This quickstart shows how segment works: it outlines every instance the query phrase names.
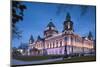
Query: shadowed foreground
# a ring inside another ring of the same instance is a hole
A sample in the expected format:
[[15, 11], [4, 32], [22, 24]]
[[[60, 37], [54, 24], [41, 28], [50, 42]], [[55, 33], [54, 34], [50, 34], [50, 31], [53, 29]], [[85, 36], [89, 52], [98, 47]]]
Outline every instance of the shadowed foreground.
[[[60, 56], [56, 58], [54, 57], [51, 58], [51, 56], [41, 56], [39, 57], [39, 56], [33, 56], [33, 57], [29, 57], [29, 58], [23, 57], [24, 58], [20, 57], [20, 60], [18, 60], [19, 58], [15, 59], [12, 60], [12, 64], [13, 66], [20, 66], [20, 65], [23, 66], [23, 65], [40, 65], [40, 64], [43, 65], [43, 64], [61, 64], [61, 63], [89, 62], [89, 61], [96, 61], [96, 56], [81, 56], [81, 57], [69, 57], [69, 58], [63, 58], [63, 57], [60, 57]], [[36, 59], [38, 59], [36, 60]], [[36, 57], [37, 57], [37, 58]], [[39, 60], [40, 59], [40, 60]], [[30, 61], [29, 61], [30, 60]]]

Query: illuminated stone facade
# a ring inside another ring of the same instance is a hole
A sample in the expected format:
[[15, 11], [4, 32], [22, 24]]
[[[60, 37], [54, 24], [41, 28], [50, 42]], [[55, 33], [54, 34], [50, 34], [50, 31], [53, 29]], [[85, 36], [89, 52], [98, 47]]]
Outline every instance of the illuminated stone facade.
[[[63, 30], [60, 34], [58, 31], [53, 23], [54, 22], [49, 22], [49, 23], [44, 31], [44, 38], [40, 38], [42, 37], [38, 36], [37, 40], [34, 41], [32, 35], [29, 41], [29, 55], [66, 55], [81, 54], [88, 54], [92, 52], [94, 47], [93, 48], [94, 44], [93, 37], [90, 31], [89, 34], [87, 37], [83, 37], [77, 34], [75, 34], [73, 27], [73, 21], [71, 21], [71, 17], [69, 13], [66, 15], [66, 18], [63, 25]], [[34, 50], [30, 52], [31, 49], [32, 49]]]

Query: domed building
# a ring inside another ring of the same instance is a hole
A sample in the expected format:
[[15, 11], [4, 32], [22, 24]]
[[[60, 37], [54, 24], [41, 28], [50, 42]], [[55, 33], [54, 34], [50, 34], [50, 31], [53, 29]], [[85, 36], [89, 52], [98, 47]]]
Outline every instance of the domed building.
[[[42, 39], [39, 35], [37, 39], [37, 40], [30, 42], [29, 44], [33, 45], [35, 49], [37, 49], [39, 51], [37, 55], [72, 55], [79, 54], [77, 55], [86, 54], [91, 54], [89, 53], [93, 52], [94, 48], [93, 45], [94, 47], [93, 35], [92, 37], [91, 31], [87, 37], [83, 37], [79, 35], [74, 32], [74, 27], [73, 27], [74, 25], [73, 20], [72, 22], [71, 17], [69, 13], [67, 13], [67, 14], [64, 21], [63, 25], [63, 29], [62, 32], [58, 32], [58, 29], [57, 31], [56, 27], [52, 21], [52, 20], [49, 22], [45, 30], [44, 31], [44, 36]], [[35, 55], [35, 52], [33, 52], [34, 54], [32, 55]]]
[[[58, 32], [55, 26], [52, 21], [48, 23], [50, 24], [47, 25], [45, 32], [44, 30], [44, 37], [47, 38], [58, 34]], [[51, 18], [51, 20], [52, 20], [52, 19]]]

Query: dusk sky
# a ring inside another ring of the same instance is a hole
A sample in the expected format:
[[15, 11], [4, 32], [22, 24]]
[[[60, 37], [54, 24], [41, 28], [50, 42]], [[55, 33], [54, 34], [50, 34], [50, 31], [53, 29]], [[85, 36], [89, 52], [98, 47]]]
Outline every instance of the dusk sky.
[[[73, 21], [74, 25], [74, 31], [75, 33], [80, 35], [83, 36], [87, 36], [89, 32], [90, 31], [91, 31], [95, 39], [95, 22], [96, 24], [95, 20], [96, 22], [95, 15], [95, 6], [88, 6], [88, 8], [85, 8], [84, 7], [85, 6], [77, 5], [71, 5], [65, 4], [67, 5], [55, 4], [42, 3], [30, 2], [23, 2], [26, 6], [27, 8], [24, 13], [23, 21], [20, 21], [17, 25], [18, 29], [23, 31], [22, 36], [23, 37], [19, 40], [16, 38], [15, 37], [12, 41], [12, 46], [18, 47], [19, 46], [21, 42], [26, 43], [28, 43], [30, 36], [33, 35], [34, 39], [37, 39], [37, 37], [39, 34], [42, 38], [43, 37], [43, 33], [47, 25], [50, 21], [51, 18], [52, 20], [52, 21], [56, 27], [59, 32], [62, 32], [63, 28], [63, 23], [64, 23], [67, 12], [69, 12], [71, 16], [71, 20]], [[83, 7], [85, 9], [83, 11], [82, 9]]]

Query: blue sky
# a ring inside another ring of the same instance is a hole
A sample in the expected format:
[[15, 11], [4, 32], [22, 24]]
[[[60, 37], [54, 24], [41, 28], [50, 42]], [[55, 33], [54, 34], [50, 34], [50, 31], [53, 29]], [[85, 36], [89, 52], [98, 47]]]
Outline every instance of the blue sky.
[[23, 37], [19, 40], [16, 38], [15, 37], [12, 41], [12, 46], [18, 47], [19, 46], [21, 42], [28, 43], [28, 41], [30, 37], [30, 35], [34, 35], [33, 36], [35, 40], [39, 34], [42, 38], [43, 36], [43, 32], [45, 29], [47, 25], [50, 21], [51, 18], [52, 20], [52, 21], [55, 25], [58, 31], [61, 32], [62, 32], [63, 28], [63, 25], [67, 12], [69, 12], [71, 16], [71, 18], [74, 24], [74, 32], [82, 36], [86, 36], [87, 35], [89, 31], [91, 31], [95, 39], [95, 22], [96, 24], [95, 19], [96, 21], [95, 16], [95, 6], [88, 6], [88, 8], [83, 10], [80, 8], [84, 8], [84, 6], [78, 5], [71, 5], [65, 4], [67, 5], [55, 4], [44, 3], [28, 2], [23, 2], [26, 6], [27, 8], [24, 13], [24, 20], [19, 22], [17, 25], [18, 28], [23, 31], [22, 36]]

